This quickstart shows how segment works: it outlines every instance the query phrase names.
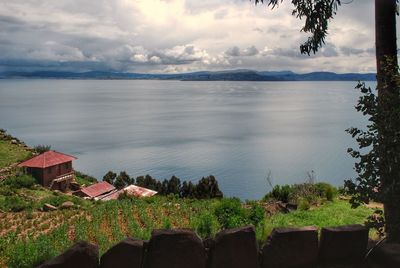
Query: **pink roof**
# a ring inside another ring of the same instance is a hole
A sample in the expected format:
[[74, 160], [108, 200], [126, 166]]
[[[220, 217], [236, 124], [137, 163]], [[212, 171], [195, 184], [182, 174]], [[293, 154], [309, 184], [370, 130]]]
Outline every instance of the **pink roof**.
[[92, 198], [105, 194], [111, 191], [115, 190], [115, 187], [107, 182], [103, 181], [98, 183], [97, 183], [81, 189], [80, 191]]
[[22, 167], [44, 168], [45, 168], [63, 163], [69, 162], [73, 160], [78, 159], [76, 157], [61, 153], [54, 151], [48, 151], [41, 154], [21, 163], [17, 166]]
[[110, 200], [114, 200], [118, 199], [119, 195], [125, 192], [129, 195], [127, 196], [144, 197], [149, 197], [153, 196], [158, 193], [157, 192], [152, 190], [134, 185], [130, 185], [120, 190], [112, 193], [103, 197], [100, 197], [100, 200], [106, 201]]

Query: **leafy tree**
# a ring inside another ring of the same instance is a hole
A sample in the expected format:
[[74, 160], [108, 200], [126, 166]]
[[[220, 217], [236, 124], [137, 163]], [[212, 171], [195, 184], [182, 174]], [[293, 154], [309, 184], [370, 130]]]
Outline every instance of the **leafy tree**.
[[144, 179], [144, 187], [149, 189], [156, 190], [157, 180], [153, 178], [149, 175], [146, 175]]
[[190, 198], [195, 198], [196, 196], [196, 186], [190, 181], [189, 180], [187, 192], [187, 196], [185, 197]]
[[108, 171], [103, 177], [103, 181], [110, 183], [110, 184], [114, 185], [115, 180], [117, 176], [117, 174], [111, 171]]
[[144, 176], [140, 176], [136, 178], [136, 185], [141, 187], [145, 187], [145, 178]]
[[167, 195], [168, 193], [168, 184], [169, 184], [168, 180], [164, 179], [162, 183], [160, 194], [163, 195]]
[[159, 181], [158, 180], [156, 184], [155, 191], [157, 191], [159, 194], [162, 190], [162, 183]]
[[182, 184], [180, 191], [180, 197], [184, 198], [188, 197], [188, 184], [185, 180]]
[[172, 176], [170, 180], [168, 182], [167, 190], [167, 194], [180, 194], [181, 184], [180, 179], [175, 176]]
[[[384, 204], [384, 215], [386, 223], [385, 229], [388, 241], [400, 242], [400, 180], [399, 159], [400, 155], [399, 136], [399, 108], [398, 102], [399, 94], [397, 49], [396, 17], [398, 0], [375, 0], [375, 33], [378, 94], [376, 95], [362, 84], [357, 86], [364, 94], [357, 106], [357, 110], [368, 116], [371, 123], [365, 132], [355, 128], [348, 130], [356, 139], [362, 149], [370, 151], [363, 153], [350, 149], [351, 155], [361, 160], [355, 165], [358, 175], [355, 181], [347, 181], [346, 185], [350, 193], [356, 195], [352, 200], [354, 205], [368, 202], [373, 197], [380, 198]], [[301, 53], [306, 54], [315, 53], [323, 44], [327, 35], [328, 24], [341, 4], [341, 0], [291, 0], [294, 7], [292, 14], [300, 19], [306, 19], [301, 31], [312, 34], [305, 43], [300, 46]], [[284, 0], [255, 0], [255, 3], [266, 3], [273, 8]]]
[[134, 179], [129, 176], [125, 171], [122, 171], [116, 178], [114, 184], [114, 185], [117, 189], [121, 189], [129, 185], [134, 183]]
[[219, 188], [218, 183], [214, 176], [210, 174], [210, 176], [204, 178], [204, 177], [199, 181], [196, 187], [196, 198], [203, 199], [215, 198], [219, 198], [223, 197], [223, 195]]
[[180, 195], [183, 198], [196, 198], [196, 187], [190, 180], [189, 182], [185, 181], [184, 181], [181, 188]]
[[[357, 87], [362, 91], [363, 95], [360, 99], [356, 108], [369, 118], [369, 124], [366, 131], [356, 128], [351, 128], [347, 131], [355, 138], [359, 145], [359, 149], [355, 149], [349, 148], [348, 151], [353, 157], [360, 160], [354, 165], [359, 176], [354, 181], [348, 179], [345, 183], [345, 187], [348, 193], [353, 195], [351, 202], [354, 207], [356, 207], [363, 203], [367, 203], [371, 200], [378, 201], [384, 203], [384, 213], [378, 212], [371, 218], [370, 227], [381, 227], [381, 223], [386, 222], [385, 230], [389, 239], [393, 241], [400, 241], [400, 179], [399, 181], [400, 169], [398, 163], [400, 155], [400, 114], [400, 78], [396, 75], [392, 75], [394, 80], [388, 83], [396, 85], [397, 90], [391, 90], [377, 96], [371, 89], [366, 87], [364, 83], [360, 83]], [[397, 65], [389, 60], [385, 65], [387, 73], [397, 73]], [[385, 87], [385, 82], [381, 82], [381, 86]], [[380, 98], [388, 98], [384, 101]], [[385, 106], [381, 105], [383, 101]]]

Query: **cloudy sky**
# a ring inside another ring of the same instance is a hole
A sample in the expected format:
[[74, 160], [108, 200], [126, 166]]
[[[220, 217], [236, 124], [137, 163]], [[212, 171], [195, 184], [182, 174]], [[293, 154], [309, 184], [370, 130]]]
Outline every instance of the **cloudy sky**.
[[375, 72], [374, 51], [374, 15], [373, 0], [348, 0], [349, 4], [345, 4], [340, 7], [337, 17], [330, 23], [330, 33], [325, 46], [318, 54], [310, 57], [299, 54], [299, 44], [308, 37], [299, 31], [303, 22], [291, 16], [291, 1], [287, 0], [276, 9], [271, 10], [265, 5], [254, 6], [254, 2], [246, 0], [39, 0], [0, 0], [0, 72], [5, 71], [59, 70], [78, 71], [100, 70], [109, 71], [166, 73], [206, 70], [249, 69], [270, 71], [275, 70], [292, 70], [298, 72], [323, 71], [348, 72]]

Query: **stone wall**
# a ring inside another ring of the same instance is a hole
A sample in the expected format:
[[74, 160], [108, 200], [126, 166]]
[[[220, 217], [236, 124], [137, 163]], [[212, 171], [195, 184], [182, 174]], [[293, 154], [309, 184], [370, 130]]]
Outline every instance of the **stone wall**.
[[38, 267], [57, 267], [114, 268], [118, 267], [145, 268], [282, 268], [343, 267], [368, 267], [364, 258], [367, 251], [368, 237], [368, 229], [360, 225], [351, 225], [332, 228], [322, 228], [319, 238], [317, 227], [293, 228], [275, 228], [263, 246], [259, 248], [256, 239], [254, 228], [250, 226], [234, 229], [224, 230], [217, 234], [215, 238], [202, 241], [193, 231], [184, 229], [164, 230], [154, 230], [149, 241], [144, 241], [131, 238], [127, 238], [111, 248], [99, 258], [97, 246], [84, 242], [78, 242], [61, 255], [43, 264]]

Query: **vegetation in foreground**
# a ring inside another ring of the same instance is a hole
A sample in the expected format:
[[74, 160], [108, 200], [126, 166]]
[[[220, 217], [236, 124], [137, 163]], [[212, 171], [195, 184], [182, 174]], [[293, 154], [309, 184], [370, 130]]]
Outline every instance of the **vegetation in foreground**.
[[[229, 198], [205, 200], [183, 199], [173, 195], [165, 197], [160, 196], [144, 199], [127, 198], [106, 202], [97, 202], [85, 200], [80, 200], [80, 204], [68, 209], [61, 209], [49, 212], [43, 212], [33, 209], [26, 209], [20, 212], [0, 212], [0, 266], [17, 267], [32, 267], [57, 255], [78, 240], [84, 240], [98, 244], [102, 253], [127, 236], [143, 239], [149, 239], [152, 230], [159, 228], [192, 228], [203, 238], [214, 236], [220, 229], [238, 227], [250, 224], [255, 225], [258, 242], [262, 243], [275, 227], [295, 227], [311, 225], [320, 227], [359, 223], [363, 224], [367, 217], [372, 214], [373, 210], [365, 207], [352, 209], [347, 201], [335, 199], [308, 210], [298, 210], [288, 214], [278, 213], [266, 218], [264, 202], [249, 202], [242, 204], [239, 199]], [[64, 198], [62, 194], [54, 195], [50, 193], [45, 199], [50, 202]]]

